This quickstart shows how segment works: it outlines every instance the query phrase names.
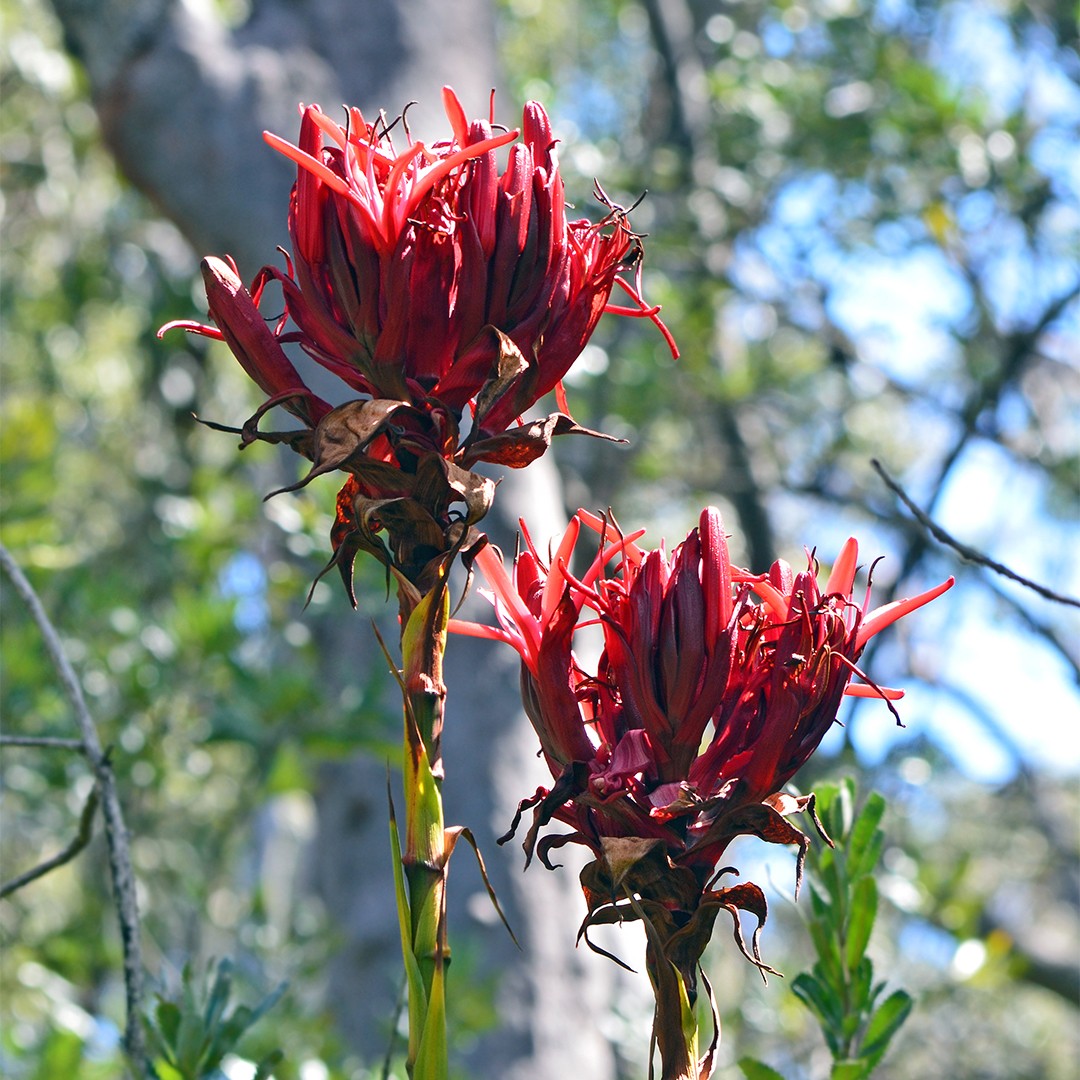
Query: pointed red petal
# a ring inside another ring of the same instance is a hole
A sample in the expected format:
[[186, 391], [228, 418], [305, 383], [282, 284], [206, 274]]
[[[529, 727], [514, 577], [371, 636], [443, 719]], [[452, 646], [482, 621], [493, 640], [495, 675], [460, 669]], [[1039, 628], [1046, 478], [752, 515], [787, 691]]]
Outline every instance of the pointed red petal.
[[856, 643], [856, 650], [861, 650], [872, 636], [900, 618], [926, 604], [950, 589], [955, 582], [955, 578], [950, 576], [946, 581], [933, 588], [910, 598], [901, 599], [874, 610], [864, 621], [860, 627]]

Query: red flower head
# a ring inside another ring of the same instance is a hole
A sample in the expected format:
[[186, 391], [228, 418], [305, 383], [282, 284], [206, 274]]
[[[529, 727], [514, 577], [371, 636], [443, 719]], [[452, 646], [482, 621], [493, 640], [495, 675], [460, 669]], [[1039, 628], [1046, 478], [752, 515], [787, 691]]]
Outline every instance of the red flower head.
[[[519, 131], [494, 132], [491, 122], [469, 122], [453, 90], [443, 90], [453, 138], [427, 147], [405, 133], [405, 147], [399, 151], [383, 121], [368, 124], [356, 108], [343, 128], [314, 107], [304, 109], [298, 148], [267, 134], [267, 141], [299, 164], [290, 217], [295, 274], [281, 275], [288, 313], [299, 328], [302, 347], [357, 390], [376, 397], [422, 401], [429, 396], [458, 411], [474, 400], [495, 373], [503, 334], [526, 359], [524, 367], [478, 420], [483, 431], [495, 434], [558, 384], [589, 339], [620, 273], [638, 263], [641, 248], [623, 212], [615, 207], [600, 226], [584, 221], [567, 222], [563, 186], [547, 113], [534, 101], [525, 106], [519, 142], [509, 152], [509, 163], [500, 177], [496, 150], [518, 139]], [[634, 288], [623, 283], [634, 299], [633, 313], [655, 317]]]
[[[521, 130], [495, 130], [491, 121], [470, 121], [450, 88], [443, 95], [452, 136], [431, 146], [412, 139], [404, 122], [403, 145], [397, 147], [384, 120], [368, 123], [357, 109], [349, 109], [344, 128], [312, 106], [303, 109], [298, 147], [268, 133], [265, 139], [299, 165], [288, 218], [293, 250], [284, 270], [264, 266], [247, 291], [232, 264], [210, 257], [202, 265], [213, 326], [185, 320], [167, 325], [225, 340], [268, 399], [242, 429], [245, 444], [258, 439], [288, 443], [315, 463], [308, 478], [336, 468], [351, 473], [336, 533], [369, 550], [377, 549], [356, 499], [412, 498], [444, 533], [449, 524], [445, 508], [475, 484], [458, 473], [483, 460], [521, 467], [544, 452], [554, 434], [583, 431], [567, 415], [560, 382], [586, 344], [604, 310], [650, 318], [677, 352], [655, 309], [643, 303], [637, 281], [621, 276], [640, 267], [641, 245], [624, 212], [597, 190], [609, 210], [602, 222], [568, 221], [551, 126], [539, 103], [525, 105]], [[353, 399], [335, 408], [309, 391], [282, 346], [292, 343], [341, 379]], [[299, 432], [261, 433], [258, 421], [274, 405], [283, 405], [305, 425]], [[521, 415], [554, 387], [563, 412], [515, 428]], [[284, 296], [284, 313], [271, 328], [257, 311], [266, 287], [278, 282]], [[629, 307], [609, 303], [616, 284], [631, 297]], [[463, 440], [458, 429], [466, 406], [471, 409], [471, 430]], [[506, 169], [499, 173], [497, 151], [511, 142]], [[466, 510], [473, 521], [486, 496]]]
[[[536, 401], [558, 385], [588, 341], [604, 309], [651, 318], [676, 350], [655, 309], [644, 304], [637, 285], [620, 275], [640, 266], [641, 247], [624, 211], [608, 203], [609, 212], [601, 223], [569, 221], [549, 118], [537, 102], [525, 105], [521, 130], [495, 131], [490, 121], [468, 121], [456, 95], [446, 87], [443, 100], [453, 136], [429, 146], [406, 135], [399, 149], [383, 119], [370, 123], [353, 107], [343, 128], [312, 105], [303, 109], [298, 147], [268, 132], [265, 140], [299, 165], [288, 219], [294, 249], [285, 271], [269, 266], [259, 272], [249, 294], [237, 285], [235, 271], [216, 258], [203, 263], [213, 328], [188, 321], [169, 324], [228, 341], [251, 376], [265, 389], [282, 367], [280, 343], [295, 342], [360, 396], [404, 402], [421, 411], [443, 408], [457, 421], [471, 403], [476, 425], [470, 458], [517, 461], [504, 441], [481, 449], [482, 438], [504, 432]], [[271, 279], [281, 283], [286, 314], [258, 350], [237, 351], [234, 324], [251, 327], [264, 288]], [[632, 307], [609, 304], [616, 283], [630, 295]], [[510, 143], [509, 160], [500, 176], [496, 151]], [[303, 386], [290, 364], [291, 390]]]
[[[635, 841], [635, 858], [666, 856], [668, 875], [662, 905], [692, 913], [711, 894], [707, 886], [733, 836], [748, 832], [779, 843], [809, 843], [783, 816], [810, 807], [810, 800], [779, 793], [814, 751], [834, 721], [844, 693], [878, 696], [891, 703], [902, 692], [851, 681], [869, 637], [952, 587], [952, 578], [920, 595], [868, 612], [869, 590], [862, 604], [852, 599], [858, 544], [846, 542], [825, 585], [819, 587], [813, 564], [796, 575], [785, 562], [776, 562], [768, 574], [755, 575], [731, 566], [720, 514], [711, 507], [702, 512], [699, 524], [672, 553], [644, 550], [606, 521], [579, 510], [547, 564], [530, 545], [515, 561], [513, 580], [490, 547], [476, 559], [492, 590], [499, 627], [452, 622], [453, 630], [509, 641], [521, 654], [523, 698], [556, 783], [523, 801], [518, 811], [535, 808], [525, 850], [547, 861], [551, 849], [572, 841], [590, 846], [601, 865], [586, 885], [592, 914], [612, 900], [612, 850], [627, 860], [627, 842]], [[604, 645], [594, 672], [586, 671], [572, 649], [575, 631], [598, 622]], [[594, 559], [579, 579], [568, 568], [583, 525], [601, 535]], [[747, 882], [738, 905], [764, 914], [764, 902]], [[553, 818], [569, 824], [573, 831], [536, 840], [540, 829]], [[610, 887], [605, 896], [597, 887], [598, 873]]]

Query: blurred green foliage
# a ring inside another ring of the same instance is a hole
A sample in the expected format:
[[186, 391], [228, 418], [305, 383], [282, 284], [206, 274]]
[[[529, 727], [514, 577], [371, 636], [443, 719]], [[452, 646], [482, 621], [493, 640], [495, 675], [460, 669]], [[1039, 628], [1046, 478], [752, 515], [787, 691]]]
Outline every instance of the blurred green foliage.
[[[164, 1080], [222, 1080], [225, 1076], [221, 1067], [227, 1054], [235, 1049], [246, 1031], [278, 1003], [288, 986], [284, 982], [253, 1008], [243, 1005], [230, 1006], [232, 990], [232, 964], [224, 960], [213, 965], [200, 989], [188, 967], [183, 972], [180, 992], [177, 1001], [158, 994], [156, 1004], [146, 1018], [146, 1029], [149, 1034], [155, 1069]], [[285, 1055], [278, 1049], [264, 1056], [256, 1065], [252, 1080], [267, 1080]]]
[[[396, 737], [396, 722], [381, 702], [382, 683], [359, 666], [332, 701], [325, 697], [315, 654], [332, 588], [320, 583], [302, 620], [304, 597], [323, 561], [329, 518], [316, 501], [284, 497], [265, 512], [260, 501], [285, 464], [241, 459], [234, 441], [199, 427], [191, 413], [234, 421], [252, 411], [255, 395], [225, 350], [201, 349], [198, 341], [155, 342], [157, 326], [194, 310], [195, 259], [178, 233], [122, 182], [102, 145], [81, 74], [61, 48], [58, 30], [39, 4], [7, 0], [0, 81], [5, 283], [0, 298], [3, 373], [2, 540], [30, 577], [78, 672], [123, 793], [144, 920], [144, 948], [153, 978], [167, 987], [188, 962], [225, 954], [236, 956], [237, 979], [259, 982], [288, 972], [294, 988], [277, 1012], [305, 1018], [279, 1077], [295, 1076], [299, 1062], [340, 1045], [316, 1001], [319, 970], [335, 939], [318, 901], [257, 855], [273, 816], [300, 845], [313, 829], [311, 790], [318, 762]], [[4, 984], [0, 1071], [11, 1077], [120, 1076], [117, 1042], [124, 1020], [118, 939], [100, 834], [81, 858], [0, 904], [0, 979]], [[68, 842], [93, 780], [79, 755], [35, 748], [3, 748], [2, 877], [11, 878]], [[2, 627], [4, 728], [9, 734], [75, 736], [73, 719], [29, 616], [7, 590]]]

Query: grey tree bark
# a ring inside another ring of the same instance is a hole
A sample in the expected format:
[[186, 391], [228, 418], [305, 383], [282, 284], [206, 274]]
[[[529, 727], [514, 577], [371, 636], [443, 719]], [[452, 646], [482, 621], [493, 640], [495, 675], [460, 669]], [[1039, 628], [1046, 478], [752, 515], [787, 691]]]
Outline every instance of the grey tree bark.
[[[482, 114], [496, 77], [493, 13], [487, 0], [256, 0], [244, 25], [229, 28], [205, 7], [170, 0], [52, 0], [70, 50], [85, 66], [105, 138], [127, 176], [179, 227], [199, 253], [231, 253], [246, 280], [287, 241], [286, 206], [294, 168], [263, 145], [263, 128], [290, 136], [297, 128], [297, 103], [358, 104], [367, 114], [385, 106], [390, 113], [417, 99], [410, 117], [414, 131], [441, 134], [440, 87], [451, 82], [472, 111]], [[492, 879], [524, 949], [520, 953], [489, 915], [479, 877], [457, 858], [449, 881], [453, 941], [471, 980], [492, 982], [500, 1019], [499, 1029], [478, 1039], [463, 1063], [469, 1076], [528, 1080], [580, 1076], [606, 1080], [615, 1075], [614, 1049], [588, 1016], [598, 1016], [611, 995], [612, 975], [602, 960], [573, 950], [573, 936], [583, 909], [572, 868], [553, 875], [538, 867], [522, 876], [520, 851], [495, 848], [517, 802], [545, 779], [518, 699], [516, 662], [471, 639], [451, 642], [445, 761], [448, 822], [470, 825], [480, 842]], [[350, 1043], [369, 1057], [382, 1056], [400, 970], [387, 839], [384, 762], [360, 758], [345, 766], [327, 766], [320, 776], [318, 837], [313, 851], [317, 885], [348, 940], [329, 971], [329, 997]], [[564, 513], [554, 467], [545, 459], [502, 483], [491, 529], [505, 541], [519, 513], [556, 525]], [[330, 663], [376, 662], [369, 628], [344, 616], [337, 641], [345, 643]]]

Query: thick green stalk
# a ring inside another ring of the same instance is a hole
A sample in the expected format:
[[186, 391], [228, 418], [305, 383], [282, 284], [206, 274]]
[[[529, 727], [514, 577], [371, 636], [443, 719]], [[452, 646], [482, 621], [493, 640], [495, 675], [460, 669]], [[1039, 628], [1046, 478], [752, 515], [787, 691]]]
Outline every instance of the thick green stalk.
[[399, 889], [400, 912], [405, 965], [409, 978], [409, 1035], [408, 1068], [413, 1080], [445, 1080], [447, 1069], [444, 980], [448, 957], [445, 920], [445, 884], [448, 853], [441, 795], [441, 760], [439, 748], [446, 691], [442, 668], [449, 614], [449, 600], [445, 576], [403, 616], [402, 651], [402, 681], [404, 704], [403, 777], [405, 800], [405, 845], [401, 860], [408, 897]]

